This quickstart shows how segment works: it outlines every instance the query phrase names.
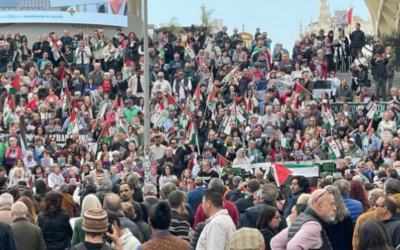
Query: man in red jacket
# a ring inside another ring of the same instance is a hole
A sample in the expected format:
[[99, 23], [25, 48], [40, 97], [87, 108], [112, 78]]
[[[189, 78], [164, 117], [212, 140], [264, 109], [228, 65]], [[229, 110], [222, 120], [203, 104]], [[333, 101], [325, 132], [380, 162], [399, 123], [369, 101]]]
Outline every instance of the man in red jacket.
[[[224, 208], [227, 209], [230, 216], [235, 224], [236, 225], [237, 225], [239, 218], [239, 216], [237, 208], [233, 203], [223, 198]], [[195, 228], [198, 223], [206, 221], [207, 217], [202, 207], [201, 203], [197, 208], [196, 214], [195, 216], [195, 220], [193, 224], [193, 228]], [[221, 179], [213, 178], [210, 182], [208, 186], [208, 190], [209, 189], [213, 188], [218, 190], [222, 193], [220, 194], [223, 195], [225, 188], [223, 181]]]

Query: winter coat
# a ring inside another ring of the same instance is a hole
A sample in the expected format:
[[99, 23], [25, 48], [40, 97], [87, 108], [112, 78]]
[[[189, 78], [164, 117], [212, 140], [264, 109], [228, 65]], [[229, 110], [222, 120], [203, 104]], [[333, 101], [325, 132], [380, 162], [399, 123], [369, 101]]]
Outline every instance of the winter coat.
[[345, 97], [344, 98], [346, 102], [351, 102], [353, 99], [353, 94], [351, 89], [347, 85], [343, 88], [344, 87], [340, 87], [337, 89], [336, 96], [339, 99], [343, 97]]
[[374, 67], [373, 77], [375, 81], [379, 81], [377, 80], [382, 79], [386, 80], [388, 76], [386, 69], [386, 65], [388, 64], [388, 59], [384, 58], [384, 60], [382, 61], [377, 61], [375, 57], [374, 59], [371, 60], [371, 63]]
[[330, 224], [328, 225], [324, 228], [331, 243], [332, 247], [334, 250], [338, 249], [343, 250], [352, 250], [352, 243], [353, 231], [354, 225], [351, 217], [348, 214], [343, 220], [338, 222], [334, 224]]
[[38, 226], [41, 228], [46, 245], [48, 250], [57, 249], [64, 249], [70, 246], [70, 240], [73, 233], [69, 223], [69, 217], [67, 213], [63, 212], [59, 212], [58, 214], [52, 215], [39, 214], [38, 221]]
[[46, 250], [46, 245], [43, 238], [41, 229], [37, 226], [31, 223], [28, 219], [24, 217], [25, 218], [16, 218], [11, 225], [11, 228], [14, 234], [15, 241], [17, 246], [18, 250]]
[[358, 201], [350, 198], [347, 196], [342, 196], [343, 202], [344, 202], [346, 207], [350, 213], [353, 223], [354, 226], [356, 223], [357, 218], [363, 213], [363, 207], [361, 203], [361, 202]]
[[267, 250], [271, 250], [271, 248], [270, 244], [271, 240], [278, 232], [274, 229], [268, 226], [269, 227], [260, 229], [260, 233], [263, 235], [266, 248], [264, 249]]
[[396, 65], [396, 60], [395, 55], [391, 54], [389, 58], [387, 57], [386, 57], [388, 61], [387, 65], [386, 63], [386, 68], [387, 76], [390, 77], [394, 76], [395, 75]]
[[351, 42], [350, 47], [353, 49], [359, 49], [363, 47], [364, 47], [365, 43], [365, 35], [363, 31], [359, 30], [356, 30], [351, 33], [353, 34], [350, 34], [350, 38]]
[[194, 230], [194, 231], [191, 232], [190, 237], [190, 244], [193, 248], [195, 250], [197, 245], [198, 240], [205, 226], [205, 222], [201, 222], [199, 223], [198, 223]]
[[[257, 219], [262, 209], [267, 206], [272, 206], [266, 202], [262, 202], [258, 204], [245, 210], [245, 212], [240, 214], [240, 220], [239, 220], [237, 228], [247, 227], [254, 228], [255, 228]], [[279, 231], [287, 227], [287, 224], [285, 219], [282, 214], [281, 216], [280, 214], [281, 220], [279, 226]]]

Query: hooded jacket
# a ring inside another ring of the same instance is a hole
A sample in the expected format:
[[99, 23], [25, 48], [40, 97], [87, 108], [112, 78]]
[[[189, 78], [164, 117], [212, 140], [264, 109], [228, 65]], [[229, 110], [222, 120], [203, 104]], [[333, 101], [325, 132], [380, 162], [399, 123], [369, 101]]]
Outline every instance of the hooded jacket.
[[[257, 219], [262, 209], [267, 206], [273, 206], [273, 205], [265, 201], [262, 202], [256, 205], [245, 210], [245, 212], [240, 214], [240, 219], [238, 223], [238, 229], [244, 227], [246, 227], [255, 228]], [[278, 232], [287, 227], [287, 224], [285, 219], [282, 214], [281, 216], [280, 214], [281, 220], [278, 228]]]

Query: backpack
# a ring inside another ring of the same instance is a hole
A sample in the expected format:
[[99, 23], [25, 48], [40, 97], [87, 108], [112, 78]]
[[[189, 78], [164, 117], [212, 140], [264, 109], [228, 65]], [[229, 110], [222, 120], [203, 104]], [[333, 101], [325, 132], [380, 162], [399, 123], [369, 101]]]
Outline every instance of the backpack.
[[[71, 246], [73, 247], [69, 248], [69, 250], [89, 250], [91, 249], [87, 249], [83, 242], [80, 243], [75, 246]], [[113, 250], [113, 248], [112, 248], [106, 244], [103, 244], [103, 248], [102, 246], [101, 250]]]

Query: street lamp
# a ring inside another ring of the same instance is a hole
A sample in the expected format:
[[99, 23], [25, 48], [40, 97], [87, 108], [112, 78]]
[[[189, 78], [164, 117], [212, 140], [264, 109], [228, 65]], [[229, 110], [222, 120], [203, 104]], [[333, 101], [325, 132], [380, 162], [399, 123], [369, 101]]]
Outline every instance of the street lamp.
[[144, 115], [145, 113], [144, 120], [144, 157], [143, 166], [145, 183], [151, 182], [150, 171], [151, 165], [150, 154], [150, 150], [149, 152], [150, 146], [150, 94], [149, 71], [149, 64], [148, 41], [148, 0], [143, 0], [143, 31], [144, 37], [143, 41], [144, 55]]

